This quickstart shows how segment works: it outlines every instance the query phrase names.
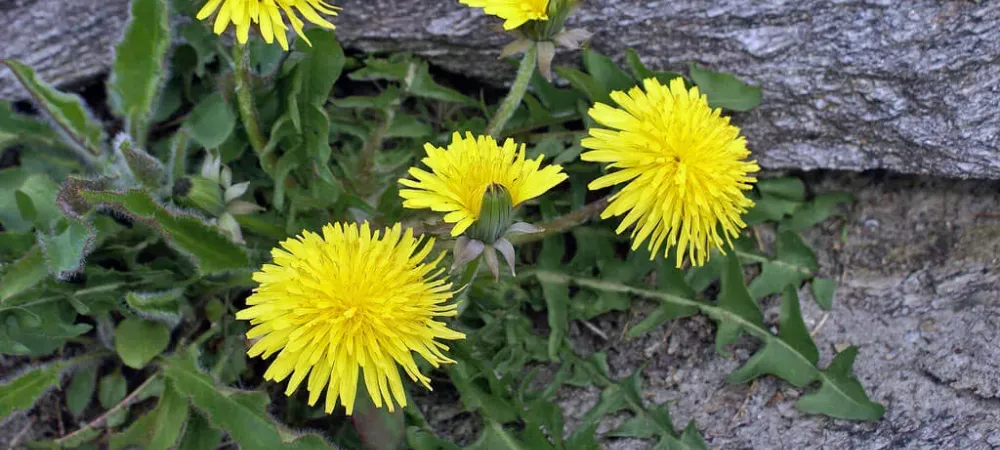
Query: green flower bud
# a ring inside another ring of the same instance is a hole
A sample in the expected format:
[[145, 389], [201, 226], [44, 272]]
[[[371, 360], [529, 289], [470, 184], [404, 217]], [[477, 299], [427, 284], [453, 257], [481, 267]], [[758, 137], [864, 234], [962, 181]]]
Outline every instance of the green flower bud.
[[192, 207], [198, 208], [215, 216], [222, 214], [226, 209], [226, 205], [223, 200], [223, 192], [219, 183], [210, 179], [198, 176], [192, 176], [176, 181], [174, 188], [174, 193], [178, 198], [180, 203]]
[[479, 218], [467, 231], [466, 235], [487, 245], [491, 245], [501, 237], [511, 223], [513, 208], [512, 199], [508, 190], [500, 184], [493, 183], [486, 188], [480, 209]]

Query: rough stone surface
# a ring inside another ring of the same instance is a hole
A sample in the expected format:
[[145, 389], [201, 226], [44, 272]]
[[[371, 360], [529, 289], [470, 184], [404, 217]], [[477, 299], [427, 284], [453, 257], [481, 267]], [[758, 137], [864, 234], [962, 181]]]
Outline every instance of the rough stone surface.
[[[781, 168], [865, 170], [875, 168], [952, 177], [1000, 179], [1000, 44], [1000, 3], [993, 1], [886, 0], [851, 2], [828, 0], [783, 1], [715, 0], [586, 0], [570, 24], [595, 31], [594, 48], [620, 59], [626, 47], [636, 48], [650, 66], [680, 70], [693, 60], [717, 70], [729, 71], [766, 88], [762, 107], [740, 119], [764, 167]], [[449, 0], [341, 0], [344, 11], [337, 19], [339, 34], [348, 45], [368, 50], [411, 50], [448, 69], [497, 83], [510, 78], [512, 67], [495, 59], [499, 47], [511, 38], [492, 31], [499, 22]], [[109, 65], [111, 46], [127, 18], [127, 0], [9, 0], [0, 4], [0, 25], [5, 41], [0, 56], [18, 58], [39, 68], [45, 79], [64, 85], [100, 73]], [[0, 75], [0, 99], [16, 94], [8, 73]]]

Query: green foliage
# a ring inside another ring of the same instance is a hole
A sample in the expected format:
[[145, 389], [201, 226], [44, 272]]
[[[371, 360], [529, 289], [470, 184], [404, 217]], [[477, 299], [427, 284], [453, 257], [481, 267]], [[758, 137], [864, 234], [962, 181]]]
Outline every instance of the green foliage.
[[68, 138], [71, 145], [81, 150], [83, 154], [93, 156], [100, 154], [100, 150], [106, 137], [101, 124], [95, 120], [90, 112], [79, 97], [61, 92], [38, 79], [33, 69], [16, 61], [7, 59], [0, 59], [0, 64], [6, 65], [10, 69], [43, 111], [58, 125], [62, 134]]
[[272, 449], [277, 448], [304, 449], [327, 449], [331, 448], [321, 437], [314, 435], [298, 435], [283, 429], [279, 429], [280, 425], [274, 423], [266, 413], [266, 409], [269, 399], [264, 393], [241, 391], [217, 385], [211, 377], [200, 370], [192, 358], [185, 355], [169, 359], [164, 367], [164, 374], [174, 385], [179, 393], [189, 399], [194, 406], [204, 413], [210, 422], [226, 430], [232, 439], [246, 449]]
[[216, 93], [201, 100], [194, 108], [184, 121], [183, 130], [204, 148], [216, 148], [225, 142], [230, 136], [236, 124], [236, 115], [231, 106], [220, 93]]
[[758, 106], [761, 101], [762, 93], [760, 88], [748, 85], [743, 83], [731, 74], [715, 72], [702, 68], [695, 64], [691, 64], [690, 69], [691, 79], [708, 98], [709, 106], [718, 107], [734, 111], [748, 111]]
[[51, 388], [59, 383], [64, 365], [59, 363], [33, 368], [11, 379], [5, 381], [0, 387], [0, 419], [6, 418], [15, 411], [28, 409], [33, 406], [39, 397]]
[[129, 132], [141, 143], [145, 141], [146, 123], [156, 104], [158, 95], [166, 74], [165, 60], [171, 39], [168, 11], [166, 0], [134, 0], [131, 5], [131, 17], [122, 40], [118, 43], [109, 86], [109, 91], [113, 105], [127, 119]]
[[[313, 28], [287, 53], [251, 37], [246, 73], [205, 22], [169, 20], [168, 10], [192, 15], [204, 5], [196, 0], [134, 0], [129, 24], [118, 45], [108, 92], [115, 134], [114, 142], [80, 99], [40, 82], [29, 67], [5, 60], [50, 122], [15, 112], [11, 105], [0, 101], [0, 149], [15, 148], [20, 166], [0, 169], [0, 353], [52, 360], [0, 385], [0, 416], [29, 408], [76, 361], [60, 355], [80, 355], [64, 394], [66, 408], [83, 427], [30, 445], [42, 448], [270, 448], [595, 449], [615, 438], [636, 438], [657, 449], [708, 449], [694, 422], [676, 429], [667, 405], [646, 400], [642, 367], [623, 375], [611, 372], [606, 351], [626, 339], [642, 337], [675, 319], [702, 314], [715, 321], [719, 353], [748, 334], [761, 346], [727, 378], [737, 383], [772, 374], [805, 391], [796, 405], [804, 412], [855, 420], [878, 420], [885, 408], [870, 400], [851, 370], [857, 349], [843, 350], [825, 370], [817, 367], [820, 353], [803, 320], [797, 289], [807, 284], [820, 307], [831, 309], [837, 283], [819, 276], [818, 260], [797, 232], [824, 222], [852, 199], [844, 193], [811, 193], [796, 177], [762, 179], [750, 195], [757, 205], [744, 218], [751, 227], [725, 256], [716, 252], [706, 266], [681, 270], [675, 261], [630, 248], [609, 222], [586, 223], [599, 209], [518, 242], [516, 276], [493, 281], [472, 264], [450, 276], [461, 287], [459, 314], [448, 324], [467, 335], [445, 352], [456, 362], [443, 368], [420, 367], [433, 379], [433, 395], [414, 387], [405, 410], [391, 413], [373, 406], [361, 388], [353, 417], [308, 406], [300, 395], [282, 396], [262, 376], [266, 363], [247, 361], [247, 323], [234, 318], [256, 285], [250, 274], [273, 257], [269, 250], [301, 229], [316, 230], [328, 222], [368, 220], [381, 226], [398, 222], [453, 245], [439, 215], [402, 209], [397, 180], [422, 159], [425, 144], [445, 145], [454, 131], [483, 133], [497, 116], [495, 91], [436, 74], [426, 62], [407, 54], [346, 55], [332, 31]], [[679, 77], [705, 94], [713, 107], [745, 112], [761, 102], [761, 89], [692, 64], [685, 74], [647, 67], [636, 52], [608, 56], [586, 49], [580, 67], [555, 67], [568, 88], [532, 73], [528, 90], [498, 134], [527, 144], [527, 156], [563, 165], [571, 179], [548, 194], [520, 205], [514, 213], [531, 223], [556, 220], [588, 209], [588, 185], [602, 169], [579, 160], [590, 107], [653, 77], [665, 84]], [[463, 411], [452, 420], [470, 423], [478, 434], [460, 437], [464, 447], [435, 433], [443, 427], [420, 413], [427, 398]], [[581, 388], [601, 393], [598, 402], [569, 430], [559, 400]], [[596, 326], [607, 318], [634, 317], [634, 305], [652, 301], [652, 312], [619, 331]], [[774, 333], [757, 301], [781, 293], [781, 313]], [[773, 251], [756, 240], [772, 229], [777, 237]], [[606, 428], [608, 416], [624, 417], [620, 427]]]
[[198, 217], [178, 211], [171, 211], [156, 202], [147, 192], [140, 190], [130, 190], [123, 193], [108, 191], [100, 191], [81, 190], [77, 194], [92, 207], [100, 207], [109, 208], [143, 222], [156, 231], [169, 243], [194, 262], [202, 273], [213, 274], [245, 268], [248, 263], [245, 250], [231, 241], [216, 229], [206, 224]]
[[141, 369], [155, 357], [165, 350], [169, 343], [169, 329], [162, 324], [155, 322], [140, 319], [128, 318], [119, 323], [115, 331], [115, 347], [118, 354], [124, 364], [135, 369]]

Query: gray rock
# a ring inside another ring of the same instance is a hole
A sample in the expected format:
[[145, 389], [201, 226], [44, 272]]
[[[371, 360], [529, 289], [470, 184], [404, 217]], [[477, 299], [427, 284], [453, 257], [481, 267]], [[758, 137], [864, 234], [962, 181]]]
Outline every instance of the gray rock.
[[[586, 0], [570, 22], [597, 32], [592, 46], [620, 60], [625, 48], [634, 47], [652, 67], [683, 70], [691, 60], [731, 73], [765, 88], [764, 105], [740, 119], [763, 166], [773, 168], [888, 169], [899, 172], [970, 178], [1000, 178], [1000, 10], [996, 1], [885, 0], [862, 2], [823, 0], [798, 1], [700, 0], [641, 1], [635, 0]], [[347, 45], [368, 50], [411, 50], [452, 71], [498, 83], [510, 79], [512, 67], [494, 57], [509, 37], [493, 31], [499, 22], [449, 0], [343, 0], [338, 32]], [[104, 72], [110, 63], [110, 49], [126, 21], [128, 0], [11, 0], [0, 5], [0, 29], [5, 30], [1, 56], [19, 59], [39, 68], [43, 78], [64, 86]], [[18, 95], [9, 74], [0, 74], [0, 99]], [[574, 55], [562, 55], [563, 60], [572, 62]]]

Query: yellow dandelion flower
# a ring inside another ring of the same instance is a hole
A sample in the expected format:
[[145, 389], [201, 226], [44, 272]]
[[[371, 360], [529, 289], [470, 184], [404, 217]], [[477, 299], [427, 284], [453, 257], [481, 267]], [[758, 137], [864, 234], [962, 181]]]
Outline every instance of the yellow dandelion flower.
[[400, 195], [404, 200], [403, 207], [414, 209], [429, 209], [439, 212], [445, 212], [444, 221], [455, 224], [452, 230], [452, 236], [459, 236], [478, 220], [485, 192], [489, 186], [494, 184], [504, 187], [511, 197], [511, 204], [515, 206], [541, 195], [567, 178], [560, 165], [550, 165], [541, 169], [544, 154], [533, 160], [526, 159], [524, 144], [519, 145], [507, 138], [502, 147], [490, 136], [476, 136], [467, 132], [464, 138], [456, 131], [447, 149], [439, 148], [429, 143], [425, 144], [427, 156], [422, 161], [432, 172], [413, 167], [408, 173], [416, 179], [400, 179], [399, 183], [411, 189], [400, 189]]
[[505, 20], [504, 25], [504, 29], [509, 30], [515, 29], [529, 21], [544, 21], [548, 20], [548, 12], [549, 0], [459, 0], [461, 4], [473, 7], [482, 8], [486, 14], [493, 15]]
[[687, 90], [683, 78], [675, 78], [666, 87], [654, 79], [644, 80], [644, 90], [634, 86], [628, 93], [617, 91], [610, 95], [620, 108], [598, 103], [589, 111], [589, 115], [604, 128], [592, 128], [581, 146], [591, 150], [580, 156], [585, 161], [608, 163], [608, 168], [616, 170], [590, 183], [589, 189], [596, 190], [624, 183], [624, 187], [612, 197], [601, 218], [625, 215], [617, 230], [619, 234], [635, 224], [631, 234], [633, 251], [649, 238], [648, 246], [653, 258], [666, 241], [665, 255], [676, 245], [678, 268], [686, 253], [693, 265], [703, 265], [708, 259], [712, 248], [723, 250], [723, 236], [728, 246], [746, 225], [740, 216], [755, 204], [744, 195], [756, 180], [750, 173], [760, 171], [756, 161], [744, 161], [750, 154], [738, 127], [731, 125], [728, 117], [722, 117], [720, 109], [712, 109], [696, 87]]
[[285, 394], [290, 396], [307, 377], [308, 403], [312, 406], [326, 388], [325, 411], [331, 413], [339, 397], [348, 415], [352, 414], [359, 377], [363, 377], [368, 392], [377, 408], [384, 402], [391, 412], [395, 403], [405, 408], [406, 398], [397, 364], [413, 379], [430, 389], [429, 378], [420, 373], [412, 353], [416, 352], [435, 367], [452, 361], [442, 353], [449, 348], [435, 339], [463, 339], [464, 335], [449, 329], [434, 318], [456, 316], [456, 305], [446, 303], [452, 296], [451, 284], [441, 277], [445, 269], [436, 267], [444, 255], [425, 263], [434, 243], [433, 239], [423, 242], [407, 230], [404, 234], [398, 224], [384, 231], [372, 231], [367, 222], [360, 226], [336, 223], [325, 226], [321, 235], [307, 231], [272, 250], [273, 264], [264, 265], [252, 278], [260, 284], [247, 300], [247, 308], [237, 314], [237, 319], [250, 321], [252, 327], [247, 333], [248, 339], [257, 339], [248, 352], [248, 356], [268, 358], [277, 353], [263, 378], [279, 382], [290, 376]]
[[220, 35], [227, 29], [230, 23], [235, 24], [238, 41], [243, 44], [247, 43], [251, 25], [256, 24], [265, 41], [270, 45], [276, 39], [284, 50], [288, 50], [287, 29], [281, 13], [283, 11], [295, 31], [306, 43], [311, 44], [303, 31], [303, 21], [296, 15], [296, 11], [308, 21], [323, 28], [332, 30], [336, 27], [319, 14], [335, 16], [340, 8], [332, 6], [324, 0], [208, 0], [196, 16], [198, 20], [205, 20], [218, 10], [214, 24], [214, 32]]

